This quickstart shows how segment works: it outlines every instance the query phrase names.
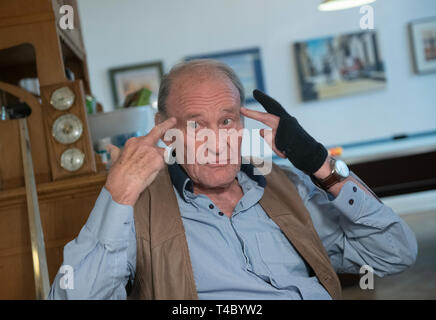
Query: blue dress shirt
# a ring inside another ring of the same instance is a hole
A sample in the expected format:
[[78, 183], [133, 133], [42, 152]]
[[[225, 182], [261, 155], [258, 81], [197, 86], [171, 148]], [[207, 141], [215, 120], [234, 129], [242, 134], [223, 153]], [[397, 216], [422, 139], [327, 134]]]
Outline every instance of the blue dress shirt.
[[[263, 176], [252, 176], [249, 165], [243, 165], [236, 177], [244, 194], [236, 206], [230, 218], [223, 214], [207, 196], [193, 194], [192, 182], [179, 165], [168, 167], [177, 199], [187, 239], [192, 266], [199, 299], [332, 299], [295, 249], [278, 227], [267, 215], [259, 204], [266, 182]], [[316, 186], [309, 177], [294, 167], [285, 167], [285, 171], [295, 185], [309, 212], [315, 227], [337, 273], [358, 273], [362, 265], [370, 265], [378, 276], [397, 273], [414, 263], [417, 253], [416, 239], [409, 227], [388, 207], [350, 181], [345, 184], [336, 198]], [[64, 264], [73, 267], [73, 288], [61, 288], [63, 273], [58, 273], [50, 290], [49, 299], [126, 299], [126, 283], [134, 281], [136, 261], [136, 245], [133, 208], [113, 201], [109, 192], [103, 188], [89, 217], [79, 236], [64, 247]]]

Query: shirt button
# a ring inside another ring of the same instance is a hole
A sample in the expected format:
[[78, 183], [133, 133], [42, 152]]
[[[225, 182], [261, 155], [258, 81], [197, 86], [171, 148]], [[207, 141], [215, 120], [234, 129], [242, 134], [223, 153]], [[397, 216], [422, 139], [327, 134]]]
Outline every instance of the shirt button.
[[350, 205], [353, 205], [354, 201], [353, 199], [350, 199], [349, 202]]
[[224, 213], [220, 211], [219, 214], [221, 216], [225, 215], [224, 214]]
[[357, 192], [357, 187], [354, 186], [353, 189], [354, 192]]
[[214, 205], [212, 204], [210, 204], [209, 207], [210, 209], [214, 209]]

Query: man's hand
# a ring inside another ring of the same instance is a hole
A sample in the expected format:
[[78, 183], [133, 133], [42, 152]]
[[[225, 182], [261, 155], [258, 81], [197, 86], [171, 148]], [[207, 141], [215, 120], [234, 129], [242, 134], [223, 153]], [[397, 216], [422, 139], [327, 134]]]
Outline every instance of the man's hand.
[[287, 113], [285, 109], [275, 100], [262, 92], [254, 89], [253, 94], [254, 98], [263, 106], [268, 113], [251, 110], [241, 107], [241, 113], [248, 117], [259, 121], [270, 127], [272, 131], [261, 130], [260, 134], [270, 145], [273, 150], [278, 156], [289, 159], [295, 167], [310, 175], [318, 171], [325, 162], [328, 155], [327, 150], [301, 127], [296, 119]]
[[146, 136], [130, 138], [126, 143], [122, 152], [116, 147], [112, 145], [108, 146], [108, 150], [111, 156], [112, 165], [109, 171], [105, 186], [107, 190], [111, 193], [113, 200], [118, 203], [134, 206], [142, 191], [152, 183], [159, 172], [165, 165], [164, 159], [165, 149], [155, 146], [160, 138], [164, 136], [165, 132], [176, 124], [176, 118], [171, 118], [155, 126]]

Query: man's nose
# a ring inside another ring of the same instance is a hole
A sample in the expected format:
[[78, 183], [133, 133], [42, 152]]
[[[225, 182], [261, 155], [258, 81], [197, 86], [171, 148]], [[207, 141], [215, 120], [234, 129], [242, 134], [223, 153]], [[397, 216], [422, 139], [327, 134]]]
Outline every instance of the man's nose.
[[227, 141], [226, 136], [222, 134], [224, 133], [217, 127], [213, 127], [215, 128], [209, 128], [214, 135], [215, 139], [207, 139], [207, 148], [208, 152], [212, 152], [213, 154], [218, 156], [219, 155], [227, 151]]

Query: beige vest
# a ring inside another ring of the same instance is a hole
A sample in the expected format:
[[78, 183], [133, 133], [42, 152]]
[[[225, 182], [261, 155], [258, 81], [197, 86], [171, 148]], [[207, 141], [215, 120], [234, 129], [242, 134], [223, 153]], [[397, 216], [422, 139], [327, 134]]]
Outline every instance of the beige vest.
[[[141, 195], [134, 208], [134, 216], [136, 232], [137, 248], [135, 281], [128, 299], [198, 299], [189, 253], [188, 246], [178, 205], [168, 170], [164, 169], [159, 174], [155, 180]], [[341, 289], [339, 280], [331, 264], [326, 251], [315, 230], [308, 212], [295, 186], [278, 166], [273, 165], [272, 172], [266, 176], [267, 183], [263, 196], [259, 202], [266, 213], [279, 227], [301, 256], [312, 269], [321, 283], [333, 299], [341, 299]]]

